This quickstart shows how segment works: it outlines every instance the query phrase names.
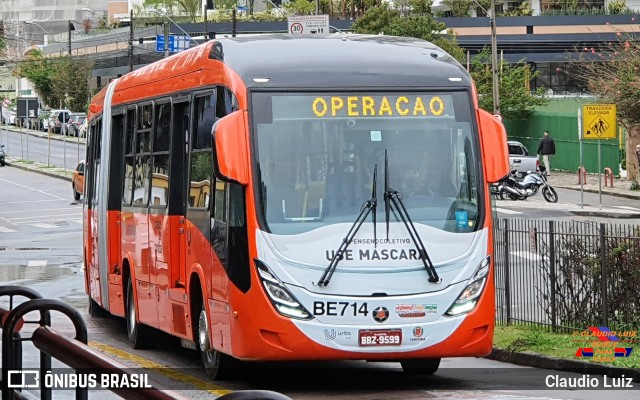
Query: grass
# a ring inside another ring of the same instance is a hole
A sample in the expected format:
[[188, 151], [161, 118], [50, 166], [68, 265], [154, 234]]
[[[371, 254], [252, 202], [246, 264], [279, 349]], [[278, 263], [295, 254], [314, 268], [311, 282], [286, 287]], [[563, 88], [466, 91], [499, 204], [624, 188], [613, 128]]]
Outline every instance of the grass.
[[[587, 361], [602, 363], [619, 367], [640, 368], [640, 346], [638, 342], [628, 343], [620, 343], [612, 342], [611, 348], [597, 345], [593, 345], [591, 341], [583, 341], [584, 337], [569, 334], [553, 333], [545, 328], [519, 325], [511, 326], [496, 326], [494, 336], [494, 347], [508, 351], [536, 353], [556, 358]], [[609, 349], [615, 347], [633, 347], [630, 357], [618, 357], [611, 360], [603, 361], [582, 357], [576, 357], [576, 350], [581, 347], [592, 347], [596, 349]], [[640, 336], [635, 337], [626, 339], [640, 340]]]

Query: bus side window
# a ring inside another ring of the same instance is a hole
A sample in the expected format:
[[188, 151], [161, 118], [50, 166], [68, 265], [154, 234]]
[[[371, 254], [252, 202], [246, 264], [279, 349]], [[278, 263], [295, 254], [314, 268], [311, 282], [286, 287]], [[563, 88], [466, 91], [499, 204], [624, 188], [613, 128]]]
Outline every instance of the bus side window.
[[195, 98], [194, 124], [191, 134], [190, 171], [188, 194], [188, 206], [196, 208], [209, 208], [211, 186], [213, 171], [213, 160], [211, 134], [211, 130], [214, 120], [212, 99], [213, 95]]
[[123, 205], [130, 205], [132, 201], [135, 158], [135, 152], [134, 148], [135, 138], [135, 108], [130, 108], [127, 112], [126, 132], [124, 136], [124, 170], [123, 193], [123, 197], [122, 199]]
[[155, 119], [153, 143], [153, 155], [152, 153], [153, 168], [151, 180], [151, 197], [150, 206], [157, 207], [166, 207], [168, 202], [170, 186], [169, 183], [169, 154], [170, 136], [171, 106], [170, 102], [161, 104], [156, 104], [155, 111]]
[[100, 169], [101, 151], [102, 131], [102, 127], [101, 118], [98, 118], [95, 123], [93, 135], [94, 139], [94, 145], [92, 146], [93, 154], [93, 170], [92, 174], [94, 179], [93, 181], [92, 190], [91, 196], [93, 204], [97, 204], [99, 199], [100, 191]]

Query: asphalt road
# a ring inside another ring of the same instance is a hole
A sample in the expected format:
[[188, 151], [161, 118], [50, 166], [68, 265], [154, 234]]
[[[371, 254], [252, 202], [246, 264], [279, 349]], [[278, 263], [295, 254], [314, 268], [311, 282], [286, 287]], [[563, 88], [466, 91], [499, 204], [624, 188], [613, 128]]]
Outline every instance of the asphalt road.
[[8, 156], [13, 156], [28, 160], [39, 162], [53, 166], [62, 167], [69, 169], [74, 169], [78, 162], [85, 158], [85, 145], [82, 143], [75, 142], [75, 138], [66, 142], [57, 140], [48, 140], [47, 138], [34, 136], [14, 131], [7, 131], [4, 126], [0, 126], [0, 142], [5, 144], [5, 150]]

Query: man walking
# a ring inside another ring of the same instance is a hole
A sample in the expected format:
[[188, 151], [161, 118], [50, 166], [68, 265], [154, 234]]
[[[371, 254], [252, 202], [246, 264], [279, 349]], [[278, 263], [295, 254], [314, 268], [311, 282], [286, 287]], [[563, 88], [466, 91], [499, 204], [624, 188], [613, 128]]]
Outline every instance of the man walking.
[[555, 155], [555, 144], [553, 139], [549, 135], [549, 131], [544, 131], [544, 135], [540, 141], [537, 151], [538, 156], [542, 155], [544, 165], [546, 170], [544, 175], [550, 175], [551, 170], [550, 161], [551, 156]]

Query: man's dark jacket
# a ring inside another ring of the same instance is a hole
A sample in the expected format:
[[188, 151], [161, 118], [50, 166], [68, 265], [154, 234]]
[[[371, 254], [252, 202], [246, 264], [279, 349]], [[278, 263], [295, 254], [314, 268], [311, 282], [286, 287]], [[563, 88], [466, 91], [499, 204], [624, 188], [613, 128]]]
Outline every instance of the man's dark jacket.
[[546, 155], [555, 155], [555, 144], [553, 140], [550, 136], [544, 136], [540, 141], [537, 151], [537, 154]]

